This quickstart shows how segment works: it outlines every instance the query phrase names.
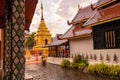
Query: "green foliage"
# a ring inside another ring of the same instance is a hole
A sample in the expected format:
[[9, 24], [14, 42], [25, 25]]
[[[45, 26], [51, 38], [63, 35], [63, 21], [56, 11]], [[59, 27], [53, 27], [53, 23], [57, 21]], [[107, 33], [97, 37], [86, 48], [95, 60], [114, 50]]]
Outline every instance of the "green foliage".
[[87, 66], [85, 63], [80, 63], [78, 66], [79, 70], [83, 71]]
[[[70, 67], [74, 69], [78, 69], [83, 70], [87, 65], [88, 67], [88, 61], [85, 59], [81, 57], [82, 56], [78, 54], [78, 55], [73, 58], [73, 61], [70, 65]], [[83, 54], [82, 53], [82, 55], [83, 55]]]
[[78, 69], [79, 65], [79, 63], [73, 62], [70, 64], [70, 68], [77, 69]]
[[78, 54], [78, 56], [76, 56], [73, 58], [73, 62], [78, 63], [80, 63], [82, 60], [81, 56]]
[[61, 62], [61, 66], [64, 67], [69, 67], [70, 65], [70, 61], [69, 60], [65, 60], [65, 59]]
[[81, 62], [81, 63], [85, 63], [87, 67], [89, 64], [87, 59], [83, 59]]
[[26, 48], [31, 49], [34, 45], [34, 37], [35, 33], [33, 33], [29, 35], [25, 42]]
[[88, 66], [88, 71], [89, 71], [94, 74], [98, 73], [96, 74], [102, 74], [107, 75], [108, 73], [108, 69], [109, 69], [107, 65], [103, 64], [94, 64], [96, 65], [92, 65]]
[[120, 77], [120, 66], [114, 66], [116, 65], [110, 66], [111, 65], [106, 65], [102, 63], [103, 64], [97, 64], [88, 66], [87, 70], [92, 73], [95, 74], [101, 74], [105, 75], [114, 76]]
[[111, 66], [110, 69], [109, 75], [113, 76], [117, 76], [120, 77], [120, 66]]

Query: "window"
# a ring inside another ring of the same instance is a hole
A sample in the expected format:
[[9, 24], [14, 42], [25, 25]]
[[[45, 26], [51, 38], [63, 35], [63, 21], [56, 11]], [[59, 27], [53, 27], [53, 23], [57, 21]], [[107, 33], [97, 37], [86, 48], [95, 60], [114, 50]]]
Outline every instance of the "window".
[[93, 27], [92, 31], [93, 29], [93, 37], [94, 49], [115, 49], [120, 48], [120, 26], [119, 21], [116, 21], [108, 23], [101, 25], [100, 25]]
[[105, 42], [106, 48], [112, 48], [116, 47], [115, 36], [115, 31], [109, 31], [105, 32]]
[[48, 41], [49, 40], [45, 39], [45, 45], [48, 44]]

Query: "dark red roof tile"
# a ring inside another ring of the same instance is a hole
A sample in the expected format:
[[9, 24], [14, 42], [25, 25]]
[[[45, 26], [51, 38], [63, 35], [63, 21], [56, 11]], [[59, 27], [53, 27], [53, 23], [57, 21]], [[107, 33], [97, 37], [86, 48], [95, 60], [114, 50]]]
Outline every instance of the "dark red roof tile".
[[83, 26], [93, 25], [91, 24], [93, 24], [102, 22], [108, 20], [115, 18], [120, 17], [120, 3], [119, 2], [118, 4], [111, 6], [107, 8], [103, 9], [99, 11], [96, 11], [92, 16]]
[[94, 12], [95, 11], [91, 9], [91, 6], [90, 6], [80, 9], [74, 18], [71, 23], [75, 23], [80, 21], [86, 19], [90, 18], [91, 16]]

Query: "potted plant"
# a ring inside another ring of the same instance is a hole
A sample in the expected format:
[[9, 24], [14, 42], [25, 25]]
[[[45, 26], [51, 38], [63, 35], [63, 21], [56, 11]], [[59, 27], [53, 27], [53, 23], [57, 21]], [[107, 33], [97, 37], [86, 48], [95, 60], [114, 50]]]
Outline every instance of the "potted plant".
[[46, 60], [47, 62], [46, 56], [43, 55], [42, 58], [42, 64], [45, 65], [46, 65]]
[[42, 64], [45, 65], [46, 65], [46, 59], [42, 59]]

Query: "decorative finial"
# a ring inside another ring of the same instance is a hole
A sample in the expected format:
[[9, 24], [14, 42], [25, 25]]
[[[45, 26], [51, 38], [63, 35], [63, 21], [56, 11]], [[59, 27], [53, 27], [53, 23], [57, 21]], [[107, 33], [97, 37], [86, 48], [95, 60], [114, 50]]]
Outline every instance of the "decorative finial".
[[93, 4], [90, 5], [92, 10], [96, 9], [95, 8], [94, 9]]
[[72, 24], [68, 21], [70, 20], [67, 20], [67, 24], [70, 25]]
[[41, 20], [44, 20], [43, 15], [43, 5], [41, 1]]
[[81, 8], [81, 7], [78, 3], [78, 10], [82, 9]]

